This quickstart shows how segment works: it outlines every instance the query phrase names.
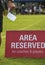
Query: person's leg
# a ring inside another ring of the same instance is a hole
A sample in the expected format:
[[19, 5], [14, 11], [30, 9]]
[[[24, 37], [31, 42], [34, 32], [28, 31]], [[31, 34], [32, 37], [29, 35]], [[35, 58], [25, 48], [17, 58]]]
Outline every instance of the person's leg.
[[0, 34], [0, 47], [1, 45], [1, 32]]
[[0, 19], [0, 47], [1, 45], [1, 36], [3, 25], [3, 16], [1, 16]]

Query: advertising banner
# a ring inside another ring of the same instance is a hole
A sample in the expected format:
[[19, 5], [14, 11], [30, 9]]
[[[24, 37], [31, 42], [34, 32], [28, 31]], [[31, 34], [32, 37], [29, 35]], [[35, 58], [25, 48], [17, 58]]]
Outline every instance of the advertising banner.
[[6, 46], [5, 53], [5, 57], [12, 58], [21, 58], [25, 57], [28, 58], [26, 57], [30, 58], [28, 57], [33, 58], [45, 58], [45, 31], [7, 31], [6, 34]]
[[45, 0], [14, 0], [14, 2], [45, 2]]

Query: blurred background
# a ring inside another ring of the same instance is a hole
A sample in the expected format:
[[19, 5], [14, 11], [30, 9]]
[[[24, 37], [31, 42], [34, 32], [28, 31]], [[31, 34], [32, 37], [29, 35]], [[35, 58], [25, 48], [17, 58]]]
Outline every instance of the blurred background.
[[[15, 8], [10, 11], [14, 10], [13, 11], [14, 13], [19, 14], [45, 14], [45, 0], [13, 0], [11, 1], [15, 4]], [[8, 0], [4, 0], [5, 2], [5, 8], [7, 11], [8, 7], [7, 9], [7, 4]]]

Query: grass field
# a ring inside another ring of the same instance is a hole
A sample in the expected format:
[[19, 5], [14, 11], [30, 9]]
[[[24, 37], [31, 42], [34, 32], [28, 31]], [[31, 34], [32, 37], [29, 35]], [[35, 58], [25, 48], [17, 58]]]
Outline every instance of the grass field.
[[16, 21], [12, 22], [13, 21], [8, 20], [6, 16], [4, 16], [3, 28], [2, 37], [2, 44], [0, 48], [0, 65], [45, 65], [45, 59], [41, 59], [37, 58], [39, 59], [31, 58], [14, 58], [16, 59], [10, 58], [5, 58], [5, 47], [6, 35], [6, 31], [9, 30], [45, 30], [45, 15], [17, 15], [17, 17]]

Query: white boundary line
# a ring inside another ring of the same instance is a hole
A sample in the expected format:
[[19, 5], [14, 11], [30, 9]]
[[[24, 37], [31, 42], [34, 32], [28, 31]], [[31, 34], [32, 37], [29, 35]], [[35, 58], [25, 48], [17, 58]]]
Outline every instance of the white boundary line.
[[2, 35], [2, 39], [6, 38], [5, 34], [3, 37]]
[[18, 30], [22, 30], [30, 27], [36, 25], [34, 24], [38, 24], [42, 21], [40, 19], [40, 21], [28, 26], [29, 27], [26, 27], [18, 29]]
[[2, 35], [2, 39], [6, 38], [5, 33], [6, 32], [2, 32], [1, 37]]

